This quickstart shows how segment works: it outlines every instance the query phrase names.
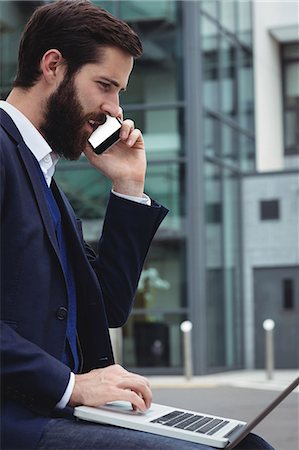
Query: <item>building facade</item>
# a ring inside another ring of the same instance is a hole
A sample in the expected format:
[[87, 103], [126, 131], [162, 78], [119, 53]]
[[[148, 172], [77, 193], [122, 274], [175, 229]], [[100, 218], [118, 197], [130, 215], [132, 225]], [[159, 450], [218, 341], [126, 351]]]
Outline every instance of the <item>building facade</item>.
[[[122, 361], [128, 368], [149, 374], [183, 373], [181, 322], [189, 318], [193, 324], [193, 367], [197, 374], [248, 367], [261, 366], [263, 357], [257, 350], [261, 345], [254, 339], [259, 326], [262, 301], [258, 300], [262, 288], [254, 289], [255, 284], [262, 286], [268, 274], [257, 270], [288, 265], [293, 270], [292, 275], [281, 275], [284, 280], [295, 279], [299, 264], [296, 254], [296, 218], [288, 239], [294, 240], [294, 256], [270, 264], [265, 258], [261, 265], [251, 256], [252, 245], [264, 244], [262, 238], [254, 243], [257, 230], [250, 230], [248, 199], [258, 185], [262, 195], [265, 185], [261, 177], [263, 171], [276, 170], [266, 178], [274, 181], [275, 172], [289, 186], [288, 176], [292, 177], [291, 185], [296, 199], [297, 180], [299, 91], [296, 85], [296, 75], [299, 65], [298, 44], [295, 23], [286, 19], [282, 26], [289, 29], [289, 39], [282, 44], [277, 37], [279, 23], [261, 23], [259, 5], [249, 1], [132, 1], [93, 1], [126, 21], [138, 32], [144, 44], [144, 56], [136, 62], [127, 92], [122, 94], [121, 103], [126, 117], [131, 117], [143, 132], [148, 156], [147, 193], [171, 209], [153, 243], [143, 271], [131, 318], [122, 331]], [[70, 199], [78, 215], [82, 218], [86, 240], [95, 246], [99, 235], [110, 187], [108, 182], [88, 165], [83, 156], [78, 163], [61, 161], [57, 170], [56, 179]], [[0, 3], [1, 61], [1, 96], [6, 97], [14, 77], [19, 36], [24, 23], [37, 2], [4, 2]], [[258, 44], [270, 38], [272, 45], [272, 59], [279, 63], [273, 73], [285, 73], [282, 84], [274, 75], [271, 94], [265, 96], [262, 90], [264, 83], [269, 83], [269, 65], [256, 59], [265, 57]], [[283, 285], [294, 293], [290, 323], [298, 324], [298, 284]], [[266, 110], [275, 126], [263, 127]], [[298, 204], [285, 215], [286, 223], [295, 215]], [[271, 195], [263, 197], [256, 192], [253, 202], [272, 199]], [[271, 314], [271, 303], [263, 314]]]

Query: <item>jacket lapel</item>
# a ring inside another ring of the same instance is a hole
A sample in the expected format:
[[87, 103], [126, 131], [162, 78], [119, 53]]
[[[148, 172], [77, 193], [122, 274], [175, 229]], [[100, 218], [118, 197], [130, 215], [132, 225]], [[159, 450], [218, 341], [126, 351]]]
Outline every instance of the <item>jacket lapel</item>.
[[28, 180], [31, 185], [47, 234], [59, 260], [60, 260], [60, 255], [55, 231], [53, 222], [47, 203], [41, 182], [40, 177], [34, 156], [23, 140], [21, 134], [8, 114], [0, 108], [0, 117], [2, 126], [13, 139], [16, 143], [17, 149], [28, 176]]

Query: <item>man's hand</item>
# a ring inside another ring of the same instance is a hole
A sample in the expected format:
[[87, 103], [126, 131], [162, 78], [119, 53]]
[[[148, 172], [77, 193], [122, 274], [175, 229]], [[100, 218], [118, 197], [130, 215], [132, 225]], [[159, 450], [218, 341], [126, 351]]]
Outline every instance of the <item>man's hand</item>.
[[146, 158], [143, 138], [140, 130], [136, 129], [132, 120], [127, 119], [122, 124], [120, 134], [120, 141], [114, 145], [109, 149], [100, 155], [94, 153], [89, 145], [84, 152], [87, 158], [93, 166], [101, 171], [106, 177], [112, 181], [112, 189], [119, 193], [132, 196], [141, 197], [143, 193], [146, 168]]
[[121, 400], [130, 402], [135, 410], [145, 411], [150, 407], [152, 399], [152, 393], [147, 379], [140, 375], [129, 372], [119, 365], [112, 365], [102, 369], [95, 369], [85, 374], [75, 375], [75, 385], [69, 403], [72, 407], [80, 405], [99, 407], [108, 402]]

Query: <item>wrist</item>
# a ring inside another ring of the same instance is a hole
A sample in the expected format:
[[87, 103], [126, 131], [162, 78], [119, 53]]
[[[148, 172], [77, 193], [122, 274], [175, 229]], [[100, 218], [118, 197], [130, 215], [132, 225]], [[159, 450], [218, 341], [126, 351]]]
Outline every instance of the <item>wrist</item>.
[[119, 181], [113, 182], [112, 188], [116, 193], [128, 196], [137, 197], [142, 197], [144, 192], [144, 182], [139, 182], [128, 180], [124, 180], [126, 181]]
[[69, 406], [73, 407], [78, 406], [83, 404], [83, 397], [81, 392], [80, 383], [80, 375], [75, 375], [75, 380], [73, 388], [69, 401]]

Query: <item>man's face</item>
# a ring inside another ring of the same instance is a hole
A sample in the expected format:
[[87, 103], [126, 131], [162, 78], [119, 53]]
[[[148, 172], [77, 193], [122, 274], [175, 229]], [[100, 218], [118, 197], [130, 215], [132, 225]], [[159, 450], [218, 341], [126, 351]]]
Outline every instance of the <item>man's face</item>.
[[126, 88], [133, 65], [133, 59], [130, 55], [115, 47], [106, 47], [99, 63], [86, 64], [74, 75], [70, 77], [66, 75], [57, 88], [48, 98], [43, 122], [39, 128], [52, 149], [59, 155], [71, 160], [77, 160], [88, 145], [87, 139], [98, 125], [104, 122], [104, 115], [119, 116], [120, 112], [119, 103], [119, 93]]

